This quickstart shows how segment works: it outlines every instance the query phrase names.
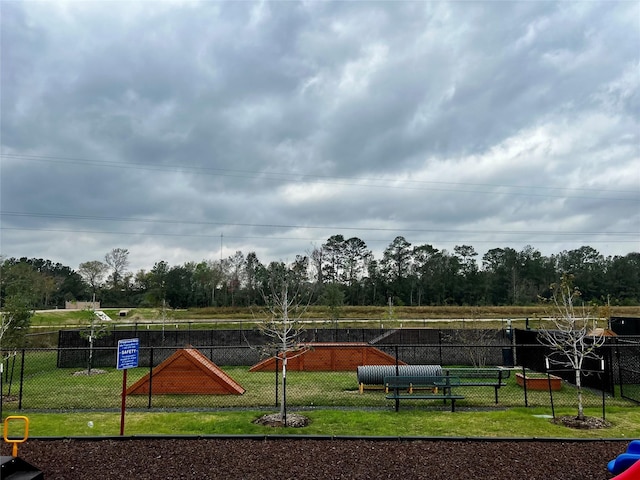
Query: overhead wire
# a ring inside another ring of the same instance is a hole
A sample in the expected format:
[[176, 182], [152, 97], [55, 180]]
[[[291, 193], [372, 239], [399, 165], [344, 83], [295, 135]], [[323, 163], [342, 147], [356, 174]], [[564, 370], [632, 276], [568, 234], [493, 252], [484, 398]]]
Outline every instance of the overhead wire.
[[[614, 190], [598, 188], [555, 187], [535, 185], [517, 185], [463, 182], [450, 182], [404, 178], [399, 179], [320, 175], [316, 174], [281, 172], [264, 170], [260, 171], [186, 165], [158, 164], [153, 164], [141, 162], [122, 162], [55, 156], [0, 153], [0, 157], [51, 163], [68, 163], [76, 165], [125, 169], [135, 169], [152, 171], [183, 172], [204, 175], [239, 178], [256, 178], [262, 176], [279, 179], [313, 180], [321, 184], [370, 188], [442, 191], [464, 193], [496, 194], [495, 188], [516, 190], [497, 192], [504, 195], [559, 198], [591, 199], [594, 193], [608, 193], [636, 195], [638, 197], [598, 197], [602, 199], [617, 201], [640, 201], [640, 197], [636, 191], [626, 190]], [[491, 190], [463, 190], [458, 187], [472, 187], [489, 189]], [[571, 195], [548, 193], [555, 192], [576, 192]], [[393, 185], [388, 182], [393, 181], [401, 181], [401, 185]], [[547, 193], [535, 193], [531, 190], [545, 192]]]
[[[57, 156], [0, 153], [0, 157], [31, 161], [124, 169], [136, 169], [167, 172], [180, 171], [191, 174], [246, 178], [266, 177], [280, 179], [311, 180], [325, 184], [394, 189], [441, 190], [459, 193], [486, 193], [556, 198], [593, 198], [578, 193], [602, 192], [637, 195], [637, 192], [621, 190], [532, 186], [415, 180], [403, 178], [400, 185], [389, 184], [390, 179], [380, 178], [353, 177], [232, 169], [186, 165], [157, 165], [139, 162], [130, 163]], [[348, 231], [445, 234], [464, 235], [552, 236], [591, 237], [586, 243], [636, 243], [640, 232], [575, 232], [523, 230], [488, 230], [409, 228], [357, 227], [263, 223], [215, 222], [115, 216], [104, 216], [35, 212], [0, 211], [0, 216], [67, 219], [73, 221], [100, 221], [203, 226], [287, 229], [330, 230], [336, 232]], [[55, 229], [43, 227], [7, 227], [0, 224], [0, 230], [15, 230], [118, 235], [218, 238], [219, 235], [176, 233], [106, 231], [75, 229]], [[318, 239], [262, 235], [258, 236], [242, 236], [226, 234], [225, 238], [234, 239], [286, 240], [325, 241]], [[639, 202], [640, 198], [598, 197], [600, 199]], [[499, 241], [495, 240], [456, 240], [460, 243], [486, 243]], [[492, 191], [459, 189], [462, 187], [488, 188]], [[517, 191], [495, 191], [496, 188], [521, 189]], [[575, 195], [560, 195], [549, 192], [573, 192]], [[556, 241], [536, 239], [537, 243], [553, 243]], [[370, 243], [389, 241], [368, 239]], [[544, 191], [548, 193], [531, 193], [531, 190]], [[611, 237], [630, 237], [630, 239], [615, 239]], [[434, 185], [446, 187], [438, 189]], [[604, 236], [609, 237], [599, 241]]]

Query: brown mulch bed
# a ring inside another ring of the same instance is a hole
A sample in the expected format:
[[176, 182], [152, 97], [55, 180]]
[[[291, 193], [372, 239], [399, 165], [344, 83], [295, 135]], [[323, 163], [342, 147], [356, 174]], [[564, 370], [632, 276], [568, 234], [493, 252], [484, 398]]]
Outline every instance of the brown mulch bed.
[[278, 427], [286, 426], [295, 428], [301, 428], [307, 426], [309, 423], [309, 419], [305, 416], [293, 413], [286, 416], [286, 425], [282, 416], [278, 413], [274, 414], [268, 414], [261, 417], [254, 421], [253, 423], [265, 426]]
[[[614, 441], [581, 442], [567, 441], [486, 441], [433, 440], [315, 439], [271, 438], [261, 437], [256, 439], [181, 438], [177, 439], [134, 438], [97, 440], [91, 439], [53, 440], [30, 439], [19, 448], [19, 456], [43, 471], [46, 480], [69, 479], [207, 479], [211, 478], [256, 480], [261, 479], [360, 479], [417, 478], [451, 480], [507, 479], [546, 480], [557, 479], [568, 480], [609, 479], [613, 477], [607, 471], [607, 462], [626, 450], [628, 442]], [[9, 446], [3, 443], [1, 450], [3, 455], [9, 455]]]
[[601, 418], [595, 417], [589, 417], [579, 418], [575, 416], [563, 416], [557, 418], [554, 423], [563, 425], [570, 428], [577, 429], [594, 429], [607, 428], [611, 427], [611, 423]]

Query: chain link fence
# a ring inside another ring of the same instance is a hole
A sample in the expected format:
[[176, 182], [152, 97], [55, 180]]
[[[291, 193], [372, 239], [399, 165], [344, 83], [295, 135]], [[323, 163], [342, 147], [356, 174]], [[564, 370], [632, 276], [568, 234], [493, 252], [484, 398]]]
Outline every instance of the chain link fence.
[[[174, 347], [140, 347], [138, 367], [127, 370], [127, 387], [141, 386], [125, 396], [127, 408], [145, 410], [177, 409], [192, 410], [223, 409], [272, 409], [278, 405], [282, 387], [281, 361], [256, 372], [254, 367], [265, 358], [262, 348], [239, 345], [231, 346], [210, 346], [197, 346], [195, 357], [169, 363], [181, 349]], [[3, 353], [1, 389], [3, 413], [27, 411], [119, 410], [122, 400], [123, 372], [116, 369], [117, 347], [97, 347], [92, 350], [85, 348], [30, 349]], [[493, 409], [523, 407], [572, 407], [576, 405], [577, 390], [568, 380], [561, 379], [557, 390], [548, 390], [551, 384], [543, 369], [535, 370], [522, 365], [510, 366], [508, 361], [518, 357], [514, 346], [442, 342], [430, 345], [378, 344], [375, 349], [391, 359], [389, 365], [437, 366], [444, 373], [461, 377], [462, 385], [455, 387], [455, 393], [465, 397], [456, 404], [457, 409]], [[382, 379], [361, 384], [356, 366], [361, 360], [352, 345], [331, 344], [331, 370], [311, 359], [313, 348], [299, 353], [300, 358], [307, 358], [304, 368], [291, 359], [286, 378], [287, 406], [292, 409], [333, 408], [393, 409], [393, 401], [387, 400]], [[596, 380], [583, 391], [584, 408], [619, 405], [633, 405], [627, 392], [638, 388], [637, 379], [633, 387], [625, 382], [622, 389], [616, 378], [614, 392], [592, 387], [609, 382], [605, 372], [588, 372]], [[610, 357], [637, 355], [638, 345], [615, 344]], [[200, 393], [209, 382], [223, 389], [231, 385], [238, 385], [241, 390]], [[413, 402], [414, 407], [429, 409], [450, 408], [435, 402]], [[482, 372], [500, 372], [500, 379]], [[522, 380], [531, 376], [531, 383]], [[532, 382], [538, 376], [542, 381]]]
[[634, 401], [640, 403], [640, 337], [625, 339], [620, 339], [615, 342], [615, 358], [619, 366], [619, 380], [621, 396]]

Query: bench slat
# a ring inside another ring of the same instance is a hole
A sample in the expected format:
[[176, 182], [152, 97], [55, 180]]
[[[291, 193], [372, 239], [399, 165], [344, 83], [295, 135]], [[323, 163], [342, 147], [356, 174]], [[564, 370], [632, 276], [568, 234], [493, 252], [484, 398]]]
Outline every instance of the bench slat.
[[[443, 370], [446, 375], [454, 375], [458, 376], [462, 379], [461, 386], [476, 387], [487, 387], [494, 387], [495, 403], [498, 404], [498, 389], [507, 385], [506, 379], [510, 378], [511, 370], [502, 368], [449, 368]], [[494, 381], [485, 381], [479, 379], [494, 379]]]
[[407, 388], [412, 385], [414, 386], [450, 386], [448, 385], [454, 386], [461, 385], [460, 377], [448, 376], [427, 376], [423, 377], [417, 376], [389, 376], [384, 378], [384, 385], [389, 387], [398, 388]]

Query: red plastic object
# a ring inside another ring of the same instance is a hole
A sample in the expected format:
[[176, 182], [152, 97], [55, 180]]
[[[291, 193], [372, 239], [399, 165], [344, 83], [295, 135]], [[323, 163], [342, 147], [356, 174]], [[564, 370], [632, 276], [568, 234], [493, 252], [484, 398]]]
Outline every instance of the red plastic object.
[[636, 462], [623, 472], [620, 474], [612, 478], [612, 480], [636, 480], [640, 479], [640, 461], [636, 461]]

